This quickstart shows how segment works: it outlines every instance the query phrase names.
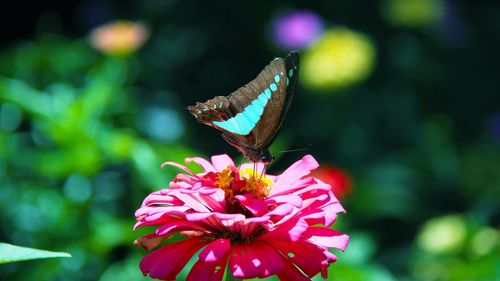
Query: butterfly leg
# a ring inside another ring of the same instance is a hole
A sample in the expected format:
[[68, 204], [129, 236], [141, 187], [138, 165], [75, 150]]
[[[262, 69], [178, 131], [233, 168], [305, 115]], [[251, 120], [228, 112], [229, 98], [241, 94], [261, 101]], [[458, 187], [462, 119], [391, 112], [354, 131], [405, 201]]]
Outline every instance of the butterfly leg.
[[261, 172], [260, 179], [258, 180], [261, 180], [266, 170], [267, 164], [268, 163], [265, 163]]

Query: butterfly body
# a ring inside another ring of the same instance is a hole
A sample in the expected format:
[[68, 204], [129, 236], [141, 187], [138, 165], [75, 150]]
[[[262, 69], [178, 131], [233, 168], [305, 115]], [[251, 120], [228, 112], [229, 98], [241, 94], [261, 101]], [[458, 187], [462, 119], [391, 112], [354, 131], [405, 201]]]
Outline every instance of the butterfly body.
[[199, 122], [215, 128], [221, 132], [224, 139], [230, 144], [236, 148], [251, 161], [268, 163], [274, 160], [268, 148], [274, 140], [291, 103], [298, 75], [299, 56], [297, 52], [291, 52], [284, 59], [278, 58], [272, 61], [264, 68], [254, 80], [227, 96], [217, 96], [203, 103], [198, 102], [193, 106], [188, 107], [189, 112], [194, 115]]

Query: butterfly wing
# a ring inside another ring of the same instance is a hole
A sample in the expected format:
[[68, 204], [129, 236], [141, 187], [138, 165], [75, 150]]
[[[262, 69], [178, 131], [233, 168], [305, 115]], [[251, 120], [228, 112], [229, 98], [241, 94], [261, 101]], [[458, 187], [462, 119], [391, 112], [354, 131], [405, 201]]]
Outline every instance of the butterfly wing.
[[[297, 80], [298, 62], [298, 52], [291, 52], [285, 59], [279, 58], [275, 59], [263, 69], [255, 79], [226, 97], [219, 96], [205, 102], [188, 107], [189, 111], [202, 123], [220, 130], [224, 139], [229, 143], [236, 147], [248, 157], [250, 151], [266, 150], [273, 140], [282, 123], [292, 99], [295, 84]], [[252, 161], [256, 160], [255, 157], [250, 157]]]
[[202, 103], [198, 101], [195, 106], [188, 106], [187, 108], [190, 113], [201, 123], [218, 128], [218, 127], [213, 124], [213, 122], [221, 121], [225, 121], [234, 116], [235, 112], [231, 111], [231, 107], [229, 99], [227, 97], [219, 96], [214, 97], [214, 98]]
[[[201, 123], [212, 127], [222, 132], [222, 137], [230, 144], [237, 147], [244, 155], [246, 150], [252, 148], [255, 142], [255, 139], [251, 133], [244, 135], [231, 132], [242, 126], [235, 121], [234, 117], [238, 115], [237, 105], [232, 105], [229, 97], [219, 96], [214, 97], [214, 98], [202, 103], [197, 101], [196, 105], [187, 107], [188, 111]], [[218, 126], [219, 123], [227, 124], [224, 126]], [[229, 123], [223, 123], [225, 122], [231, 122]]]
[[[298, 71], [299, 59], [298, 52], [294, 51], [289, 53], [284, 60], [279, 58], [279, 65], [278, 69], [269, 69], [271, 70], [265, 78], [268, 84], [272, 94], [272, 97], [264, 112], [261, 122], [257, 126], [255, 133], [257, 141], [255, 146], [260, 149], [267, 149], [272, 143], [276, 137], [278, 132], [282, 125], [284, 119], [292, 101], [298, 76]], [[277, 90], [274, 92], [273, 81], [277, 86]], [[258, 78], [253, 81], [251, 82], [257, 81]]]

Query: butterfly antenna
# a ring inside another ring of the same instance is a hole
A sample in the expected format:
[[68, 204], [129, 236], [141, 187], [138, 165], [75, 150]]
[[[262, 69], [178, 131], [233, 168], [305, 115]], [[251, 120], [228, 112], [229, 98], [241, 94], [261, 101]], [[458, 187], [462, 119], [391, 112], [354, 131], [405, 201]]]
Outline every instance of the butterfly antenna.
[[309, 145], [309, 147], [304, 148], [300, 148], [296, 149], [286, 150], [280, 151], [280, 153], [295, 152], [298, 151], [302, 151], [309, 150], [311, 145]]

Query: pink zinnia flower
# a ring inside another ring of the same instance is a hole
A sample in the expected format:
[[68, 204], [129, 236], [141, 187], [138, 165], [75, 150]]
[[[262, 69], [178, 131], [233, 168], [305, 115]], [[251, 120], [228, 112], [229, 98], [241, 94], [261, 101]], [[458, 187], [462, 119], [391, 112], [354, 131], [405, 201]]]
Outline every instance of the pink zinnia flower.
[[[227, 155], [212, 156], [211, 163], [201, 158], [187, 158], [186, 162], [194, 162], [204, 169], [203, 173], [195, 174], [185, 167], [176, 163], [169, 162], [163, 163], [183, 169], [187, 174], [178, 174], [170, 184], [169, 188], [150, 194], [136, 213], [137, 221], [135, 228], [146, 226], [157, 226], [156, 231], [140, 238], [134, 242], [147, 250], [156, 249], [144, 257], [139, 265], [144, 275], [165, 280], [174, 280], [193, 255], [200, 250], [197, 260], [187, 277], [187, 281], [222, 280], [227, 265], [231, 274], [238, 279], [261, 278], [276, 275], [282, 280], [308, 280], [319, 273], [326, 279], [329, 264], [336, 261], [336, 256], [330, 252], [329, 248], [344, 250], [349, 240], [348, 236], [330, 228], [336, 219], [338, 212], [345, 212], [328, 184], [307, 175], [319, 166], [315, 159], [309, 155], [296, 162], [279, 176], [258, 173], [265, 167], [260, 163], [256, 164], [243, 164], [238, 169]], [[186, 239], [163, 245], [159, 245], [177, 232]]]

